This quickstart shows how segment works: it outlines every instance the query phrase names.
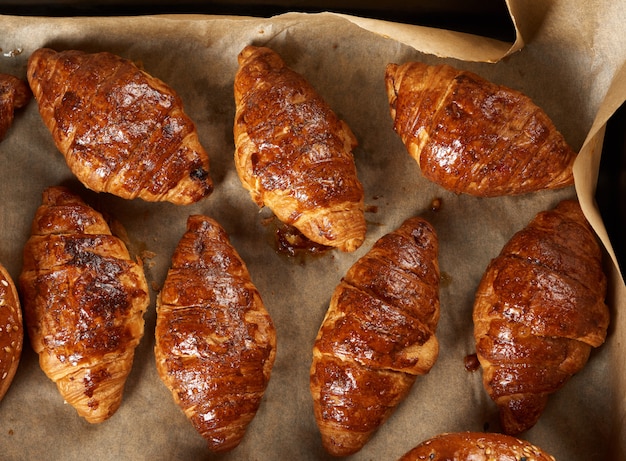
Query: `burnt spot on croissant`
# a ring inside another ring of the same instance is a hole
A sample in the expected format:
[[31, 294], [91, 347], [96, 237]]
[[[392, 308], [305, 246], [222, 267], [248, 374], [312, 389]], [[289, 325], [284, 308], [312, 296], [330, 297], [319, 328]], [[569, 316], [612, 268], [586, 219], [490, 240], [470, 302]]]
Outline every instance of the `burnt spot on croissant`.
[[[102, 369], [95, 372], [89, 374], [84, 377], [83, 381], [85, 388], [84, 394], [88, 397], [93, 397], [95, 389], [103, 382], [106, 382], [107, 379], [111, 378], [111, 374], [104, 369]], [[92, 400], [91, 400], [89, 404], [92, 407], [99, 405]]]
[[123, 242], [112, 235], [104, 217], [82, 201], [80, 197], [61, 187], [52, 187], [44, 190], [43, 203], [37, 210], [32, 226], [32, 233], [24, 248], [24, 262], [20, 278], [20, 284], [24, 298], [24, 311], [32, 348], [39, 354], [41, 368], [57, 386], [63, 398], [77, 410], [78, 414], [91, 423], [99, 423], [110, 417], [121, 404], [124, 384], [132, 366], [134, 351], [144, 333], [143, 315], [149, 303], [148, 288], [142, 266], [131, 258]]
[[208, 171], [207, 171], [202, 168], [196, 168], [190, 172], [190, 177], [197, 180], [202, 181], [206, 180], [206, 179], [209, 175]]

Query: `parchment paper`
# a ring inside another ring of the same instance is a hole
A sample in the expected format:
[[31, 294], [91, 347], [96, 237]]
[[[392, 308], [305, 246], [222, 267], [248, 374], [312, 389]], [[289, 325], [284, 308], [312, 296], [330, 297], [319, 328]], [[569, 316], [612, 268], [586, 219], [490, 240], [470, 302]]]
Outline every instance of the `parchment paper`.
[[[133, 60], [177, 90], [198, 127], [200, 139], [210, 154], [215, 191], [208, 199], [187, 207], [130, 200], [84, 191], [84, 198], [116, 217], [127, 230], [131, 252], [144, 257], [146, 273], [154, 292], [146, 318], [146, 333], [138, 349], [120, 410], [100, 426], [86, 423], [61, 398], [52, 382], [45, 377], [26, 339], [18, 374], [0, 406], [0, 458], [4, 460], [245, 460], [326, 460], [313, 415], [308, 379], [312, 345], [334, 288], [347, 269], [382, 235], [396, 228], [407, 217], [420, 214], [430, 219], [440, 236], [441, 295], [440, 356], [429, 374], [418, 379], [409, 396], [363, 450], [350, 459], [358, 460], [396, 459], [418, 443], [441, 432], [468, 430], [498, 430], [496, 409], [482, 388], [480, 371], [466, 372], [463, 358], [474, 351], [471, 315], [474, 291], [486, 266], [511, 236], [538, 213], [565, 198], [577, 196], [606, 248], [606, 268], [610, 277], [609, 302], [613, 318], [606, 344], [593, 352], [587, 366], [553, 397], [538, 424], [522, 436], [552, 453], [559, 460], [626, 460], [625, 292], [612, 249], [593, 199], [605, 122], [626, 97], [624, 2], [567, 0], [523, 2], [508, 1], [518, 38], [513, 45], [456, 33], [329, 14], [288, 14], [270, 18], [210, 16], [157, 16], [121, 18], [37, 18], [0, 16], [0, 71], [23, 77], [29, 53], [44, 45], [58, 49], [106, 50]], [[229, 454], [212, 456], [157, 376], [153, 355], [155, 315], [154, 300], [190, 213], [208, 214], [222, 223], [249, 269], [277, 328], [278, 354], [265, 398], [241, 445]], [[360, 143], [354, 154], [366, 195], [368, 231], [366, 242], [354, 253], [329, 252], [320, 257], [288, 258], [275, 252], [269, 210], [258, 210], [240, 184], [233, 163], [233, 82], [239, 50], [251, 43], [269, 46], [278, 51], [292, 68], [303, 73], [355, 133]], [[412, 60], [450, 63], [522, 91], [543, 107], [579, 154], [575, 187], [514, 197], [484, 199], [452, 194], [425, 180], [392, 128], [383, 81], [385, 64]], [[5, 140], [0, 143], [0, 259], [16, 280], [21, 269], [21, 252], [44, 187], [59, 184], [77, 185], [32, 103], [18, 114]], [[430, 209], [435, 197], [443, 204], [437, 213]]]

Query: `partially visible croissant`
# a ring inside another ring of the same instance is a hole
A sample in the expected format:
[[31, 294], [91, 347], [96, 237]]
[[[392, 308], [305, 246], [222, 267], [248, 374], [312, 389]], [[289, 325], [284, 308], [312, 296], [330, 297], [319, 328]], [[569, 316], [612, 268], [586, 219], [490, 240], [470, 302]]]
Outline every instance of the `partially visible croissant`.
[[209, 174], [209, 157], [199, 141], [195, 125], [185, 113], [180, 97], [165, 83], [141, 70], [130, 61], [107, 52], [90, 54], [75, 50], [57, 52], [43, 47], [35, 51], [29, 58], [27, 76], [44, 122], [52, 134], [56, 146], [64, 156], [70, 169], [85, 186], [97, 192], [106, 192], [128, 199], [139, 198], [149, 201], [169, 201], [176, 204], [194, 203], [211, 193], [213, 186]]
[[0, 141], [5, 137], [6, 133], [13, 122], [15, 110], [24, 107], [31, 98], [31, 91], [26, 83], [18, 78], [7, 74], [0, 74]]
[[0, 400], [2, 400], [10, 386], [17, 370], [21, 355], [24, 335], [22, 313], [17, 290], [11, 277], [5, 267], [0, 264]]
[[134, 352], [144, 332], [144, 314], [149, 303], [148, 289], [142, 266], [130, 258], [128, 251], [123, 242], [112, 234], [102, 215], [84, 203], [81, 198], [63, 187], [51, 187], [44, 191], [42, 205], [38, 208], [32, 224], [32, 233], [25, 246], [23, 267], [19, 280], [23, 300], [26, 325], [33, 350], [39, 354], [40, 367], [57, 386], [65, 401], [90, 423], [99, 423], [111, 417], [121, 404], [124, 385], [133, 363]]
[[429, 372], [438, 357], [438, 343], [435, 332], [439, 317], [439, 291], [438, 242], [434, 229], [427, 221], [417, 217], [408, 219], [396, 230], [380, 238], [370, 250], [350, 268], [334, 292], [328, 310], [318, 333], [313, 350], [313, 359], [310, 371], [310, 387], [314, 403], [314, 412], [322, 437], [322, 444], [328, 452], [337, 456], [345, 456], [360, 450], [406, 396], [418, 376]]
[[544, 189], [560, 188], [573, 184], [572, 169], [576, 154], [568, 145], [544, 111], [533, 103], [530, 98], [515, 90], [492, 83], [473, 73], [459, 70], [447, 65], [432, 66], [417, 62], [410, 62], [402, 65], [390, 64], [386, 67], [385, 81], [394, 128], [419, 166], [424, 177], [455, 193], [464, 193], [477, 196], [494, 196], [523, 194]]
[[311, 241], [345, 251], [354, 251], [362, 244], [366, 231], [363, 188], [358, 179], [352, 150], [358, 143], [345, 122], [339, 119], [305, 79], [287, 66], [277, 54], [268, 48], [247, 46], [239, 54], [239, 69], [235, 78], [234, 90], [236, 105], [234, 132], [236, 148], [235, 163], [241, 182], [258, 206], [268, 206], [280, 220], [295, 227]]
[[521, 433], [535, 424], [546, 406], [549, 395], [562, 387], [572, 375], [581, 370], [587, 362], [591, 348], [600, 346], [604, 342], [609, 322], [609, 310], [605, 303], [606, 279], [602, 269], [602, 253], [593, 230], [587, 221], [577, 201], [565, 200], [554, 209], [537, 214], [527, 227], [515, 234], [487, 268], [476, 293], [473, 317], [477, 354], [483, 369], [484, 387], [500, 409], [500, 418], [504, 432], [511, 434]]
[[507, 435], [492, 433], [467, 432], [441, 434], [424, 441], [401, 457], [398, 461], [528, 461], [555, 461], [554, 457], [543, 450], [527, 441]]
[[178, 404], [196, 429], [206, 440], [211, 451], [222, 452], [235, 448], [241, 441], [260, 404], [269, 380], [275, 356], [276, 335], [273, 323], [251, 278], [245, 264], [231, 244], [225, 231], [215, 220], [199, 215], [189, 216], [186, 232], [181, 239], [172, 258], [172, 264], [157, 300], [156, 344], [155, 351], [158, 373]]

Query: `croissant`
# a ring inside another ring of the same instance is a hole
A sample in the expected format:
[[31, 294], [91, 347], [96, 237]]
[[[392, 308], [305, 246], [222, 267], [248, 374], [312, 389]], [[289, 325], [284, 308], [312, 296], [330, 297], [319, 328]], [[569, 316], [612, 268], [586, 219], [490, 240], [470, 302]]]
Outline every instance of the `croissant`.
[[592, 347], [598, 347], [604, 342], [609, 322], [609, 310], [604, 301], [606, 292], [606, 277], [602, 270], [602, 253], [593, 231], [576, 200], [564, 200], [553, 209], [539, 213], [525, 228], [514, 235], [497, 257], [490, 262], [477, 289], [474, 306], [473, 318], [477, 355], [483, 370], [483, 383], [487, 392], [499, 408], [502, 427], [506, 434], [518, 434], [532, 427], [538, 420], [547, 403], [548, 396], [559, 389], [586, 364]]
[[323, 446], [331, 455], [344, 456], [360, 450], [406, 396], [418, 376], [429, 372], [438, 357], [438, 343], [435, 332], [439, 317], [439, 290], [438, 243], [435, 231], [429, 223], [422, 218], [416, 217], [407, 220], [396, 230], [380, 238], [369, 251], [350, 268], [333, 293], [329, 307], [315, 340], [310, 376], [310, 388], [314, 404], [314, 414], [321, 433]]
[[533, 103], [531, 99], [515, 90], [492, 83], [473, 73], [459, 70], [447, 65], [432, 66], [417, 62], [410, 62], [402, 65], [390, 64], [386, 67], [385, 80], [393, 126], [405, 145], [409, 153], [417, 162], [424, 177], [452, 192], [486, 197], [523, 194], [544, 189], [560, 188], [573, 184], [573, 163], [577, 155], [568, 145], [544, 111]]
[[213, 186], [209, 174], [209, 158], [200, 143], [195, 125], [184, 111], [180, 97], [163, 82], [136, 67], [132, 62], [107, 52], [90, 54], [74, 50], [58, 52], [45, 48], [35, 50], [28, 60], [27, 76], [43, 121], [52, 134], [54, 141], [74, 175], [87, 187], [98, 192], [106, 192], [128, 199], [140, 198], [149, 201], [168, 201], [180, 205], [196, 202], [212, 192]]
[[44, 190], [42, 205], [37, 209], [32, 226], [32, 233], [25, 246], [23, 267], [19, 280], [23, 301], [25, 321], [32, 348], [38, 353], [41, 368], [56, 385], [64, 400], [75, 408], [78, 414], [90, 423], [99, 423], [111, 417], [121, 404], [124, 385], [133, 363], [134, 351], [144, 332], [143, 315], [149, 303], [148, 289], [142, 265], [132, 260], [122, 240], [112, 235], [102, 215], [89, 206], [77, 195], [62, 187], [52, 187]]
[[363, 188], [358, 179], [352, 150], [357, 144], [356, 138], [345, 122], [339, 119], [328, 105], [302, 76], [287, 67], [278, 54], [268, 48], [247, 46], [239, 54], [239, 68], [236, 74], [234, 86], [236, 109], [234, 128], [236, 169], [244, 187], [259, 206], [267, 206], [281, 221], [293, 226], [309, 239], [317, 243], [349, 252], [357, 249], [363, 242], [366, 231]]
[[187, 228], [176, 249], [164, 284], [157, 298], [157, 313], [155, 355], [159, 375], [196, 430], [204, 437], [212, 451], [223, 452], [235, 448], [241, 441], [249, 424], [257, 412], [269, 380], [275, 357], [276, 335], [273, 323], [251, 278], [244, 262], [231, 244], [225, 231], [215, 220], [199, 215], [188, 217]]
[[18, 294], [16, 288], [12, 279], [5, 267], [0, 264], [0, 400], [2, 400], [10, 386], [17, 370], [21, 355], [24, 334], [22, 314]]
[[540, 448], [527, 441], [508, 435], [493, 433], [467, 432], [440, 434], [423, 442], [402, 456], [398, 461], [418, 461], [423, 460], [434, 461], [555, 461], [555, 458]]
[[25, 82], [14, 76], [6, 74], [0, 74], [0, 141], [4, 138], [13, 121], [15, 110], [24, 107], [29, 101], [32, 95], [28, 86]]

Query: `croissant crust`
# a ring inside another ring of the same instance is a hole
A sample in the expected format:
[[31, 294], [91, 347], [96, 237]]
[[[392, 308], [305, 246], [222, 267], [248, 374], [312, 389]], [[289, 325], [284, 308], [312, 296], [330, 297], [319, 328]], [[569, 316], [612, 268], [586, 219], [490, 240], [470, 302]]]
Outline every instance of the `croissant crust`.
[[257, 204], [269, 207], [280, 220], [295, 227], [312, 241], [346, 251], [353, 251], [363, 243], [366, 229], [363, 200], [363, 188], [358, 179], [352, 150], [358, 143], [346, 123], [339, 119], [308, 82], [300, 75], [287, 67], [281, 58], [270, 48], [247, 46], [239, 54], [239, 69], [236, 75], [234, 89], [236, 108], [234, 131], [236, 148], [235, 161], [237, 171], [243, 185]]
[[314, 412], [322, 437], [322, 443], [328, 452], [337, 456], [349, 455], [361, 449], [379, 426], [383, 424], [408, 393], [417, 376], [428, 373], [437, 358], [438, 346], [435, 331], [439, 316], [439, 271], [437, 259], [438, 243], [434, 229], [422, 218], [410, 218], [395, 231], [379, 239], [370, 251], [353, 265], [337, 287], [315, 341], [310, 376], [310, 387], [314, 403]]
[[31, 99], [31, 92], [27, 84], [18, 78], [11, 75], [0, 73], [0, 141], [4, 138], [13, 121], [15, 110], [24, 107]]
[[19, 280], [24, 302], [25, 320], [32, 347], [38, 355], [41, 368], [57, 386], [65, 401], [72, 405], [81, 416], [91, 423], [99, 423], [111, 417], [120, 405], [125, 382], [133, 363], [134, 351], [144, 333], [144, 315], [149, 302], [148, 289], [142, 266], [130, 258], [128, 251], [123, 242], [112, 234], [102, 215], [87, 205], [76, 195], [61, 186], [44, 190], [42, 205], [37, 210], [32, 226], [31, 236], [25, 245], [23, 267]]
[[18, 293], [10, 275], [4, 266], [0, 264], [0, 399], [1, 401], [9, 388], [16, 373], [22, 352], [24, 335], [22, 313]]
[[401, 457], [399, 461], [468, 461], [472, 460], [499, 461], [555, 461], [554, 457], [538, 447], [526, 441], [508, 435], [493, 433], [467, 432], [441, 434], [424, 441]]
[[89, 54], [75, 50], [57, 52], [43, 47], [35, 51], [29, 58], [27, 76], [42, 118], [70, 169], [85, 186], [97, 192], [107, 192], [128, 199], [139, 198], [149, 201], [169, 201], [176, 204], [193, 203], [210, 194], [213, 188], [209, 173], [209, 157], [200, 143], [195, 125], [184, 111], [180, 97], [165, 83], [141, 70], [130, 61], [107, 52]]
[[229, 241], [227, 234], [215, 220], [194, 214], [188, 218], [187, 229], [176, 249], [164, 285], [157, 299], [157, 317], [155, 354], [159, 375], [196, 430], [204, 437], [212, 451], [223, 452], [235, 448], [245, 435], [246, 429], [257, 412], [269, 380], [275, 356], [276, 334], [272, 321], [256, 288], [253, 284], [245, 264]]
[[424, 177], [451, 191], [479, 196], [494, 196], [523, 194], [539, 190], [559, 188], [573, 184], [572, 169], [576, 154], [567, 144], [545, 112], [519, 91], [492, 83], [473, 73], [456, 69], [447, 65], [432, 66], [417, 62], [411, 62], [400, 65], [390, 63], [386, 69], [385, 79], [393, 126], [411, 155], [417, 162]]
[[506, 433], [515, 434], [525, 431], [536, 423], [547, 403], [548, 396], [562, 387], [572, 375], [581, 370], [587, 362], [591, 348], [600, 346], [604, 342], [609, 322], [609, 311], [605, 302], [606, 278], [602, 270], [602, 253], [594, 233], [576, 201], [566, 200], [551, 210], [540, 213], [522, 230], [513, 236], [487, 268], [477, 290], [474, 306], [474, 332], [478, 357], [483, 369], [483, 383], [488, 393], [498, 406], [503, 429]]

